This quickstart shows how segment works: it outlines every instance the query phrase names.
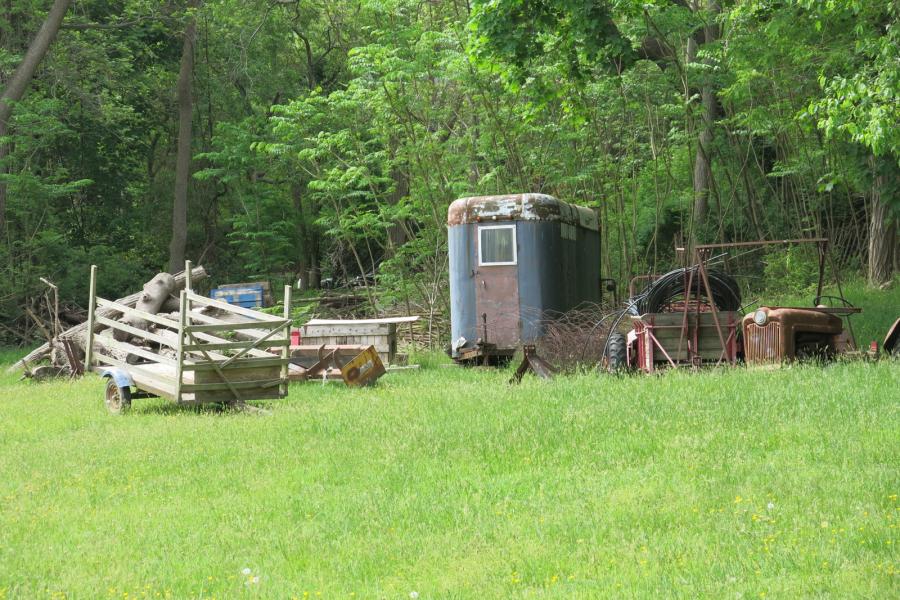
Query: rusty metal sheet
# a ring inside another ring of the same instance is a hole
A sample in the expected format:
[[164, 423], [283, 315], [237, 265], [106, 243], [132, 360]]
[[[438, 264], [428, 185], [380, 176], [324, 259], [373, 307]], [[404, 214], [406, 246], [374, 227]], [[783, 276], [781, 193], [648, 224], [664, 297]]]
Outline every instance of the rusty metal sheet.
[[[521, 340], [519, 290], [519, 277], [518, 264], [510, 265], [479, 265], [474, 273], [475, 283], [476, 334], [482, 341], [494, 344], [500, 348], [516, 348]], [[480, 236], [476, 232], [475, 239], [475, 256], [479, 255]]]
[[510, 195], [482, 196], [461, 198], [453, 202], [449, 207], [447, 225], [453, 226], [471, 223], [478, 223], [498, 221], [555, 221], [599, 232], [599, 219], [596, 212], [587, 207], [572, 205], [547, 194], [514, 194]]
[[483, 266], [476, 273], [476, 336], [501, 348], [517, 347], [520, 342], [520, 312], [517, 270], [515, 266], [492, 266], [488, 275]]
[[830, 337], [829, 341], [833, 349], [836, 349], [837, 342], [843, 331], [843, 321], [838, 317], [816, 308], [774, 307], [760, 307], [767, 315], [767, 322], [761, 326], [754, 322], [754, 312], [743, 317], [742, 322], [744, 337], [745, 360], [748, 364], [770, 362], [791, 361], [797, 357], [796, 338], [798, 333], [811, 333]]

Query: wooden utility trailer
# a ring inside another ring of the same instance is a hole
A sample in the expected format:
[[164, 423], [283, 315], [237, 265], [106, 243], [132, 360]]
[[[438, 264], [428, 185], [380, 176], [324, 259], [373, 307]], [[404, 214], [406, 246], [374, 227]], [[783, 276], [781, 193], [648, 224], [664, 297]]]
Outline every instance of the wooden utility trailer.
[[[196, 294], [191, 290], [190, 279], [186, 281], [186, 289], [180, 291], [178, 320], [142, 311], [96, 296], [97, 266], [92, 266], [91, 273], [85, 365], [108, 379], [106, 391], [106, 405], [113, 413], [129, 409], [132, 398], [160, 396], [185, 406], [214, 402], [241, 404], [248, 400], [277, 399], [287, 396], [290, 334], [290, 286], [285, 286], [284, 317], [279, 317], [243, 308]], [[147, 331], [98, 315], [97, 307], [104, 307], [149, 321], [152, 325]], [[119, 341], [108, 335], [98, 335], [94, 330], [99, 326], [125, 332], [133, 337], [126, 341]], [[172, 349], [162, 354], [130, 342], [135, 338], [159, 349]], [[214, 310], [229, 315], [227, 321], [196, 309]], [[191, 272], [189, 263], [185, 272]]]

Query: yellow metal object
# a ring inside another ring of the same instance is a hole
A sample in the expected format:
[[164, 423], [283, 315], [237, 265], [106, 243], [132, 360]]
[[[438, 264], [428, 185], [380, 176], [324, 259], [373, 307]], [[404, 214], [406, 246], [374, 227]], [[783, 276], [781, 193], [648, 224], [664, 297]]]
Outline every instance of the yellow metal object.
[[371, 384], [380, 377], [385, 374], [386, 371], [380, 358], [374, 347], [370, 346], [343, 366], [341, 369], [341, 373], [345, 382], [349, 386], [363, 386]]

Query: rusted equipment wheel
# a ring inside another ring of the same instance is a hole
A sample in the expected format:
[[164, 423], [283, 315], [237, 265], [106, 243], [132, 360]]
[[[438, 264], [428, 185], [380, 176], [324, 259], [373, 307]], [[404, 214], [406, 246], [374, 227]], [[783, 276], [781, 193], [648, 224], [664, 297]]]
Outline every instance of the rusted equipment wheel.
[[105, 403], [111, 414], [121, 414], [127, 412], [131, 406], [131, 392], [129, 387], [120, 388], [112, 377], [107, 380], [105, 396]]
[[624, 335], [620, 333], [611, 333], [606, 345], [606, 358], [607, 369], [611, 372], [618, 372], [628, 369], [627, 356], [626, 339]]

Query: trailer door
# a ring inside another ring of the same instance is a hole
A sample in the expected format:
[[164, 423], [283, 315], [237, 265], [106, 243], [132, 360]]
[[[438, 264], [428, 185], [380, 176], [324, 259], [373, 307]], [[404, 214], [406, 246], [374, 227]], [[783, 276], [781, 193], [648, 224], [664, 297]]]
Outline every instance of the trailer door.
[[520, 340], [520, 323], [518, 283], [518, 254], [516, 230], [516, 224], [478, 225], [476, 238], [477, 268], [475, 275], [475, 281], [477, 336], [486, 342], [496, 344], [498, 348], [516, 348]]

